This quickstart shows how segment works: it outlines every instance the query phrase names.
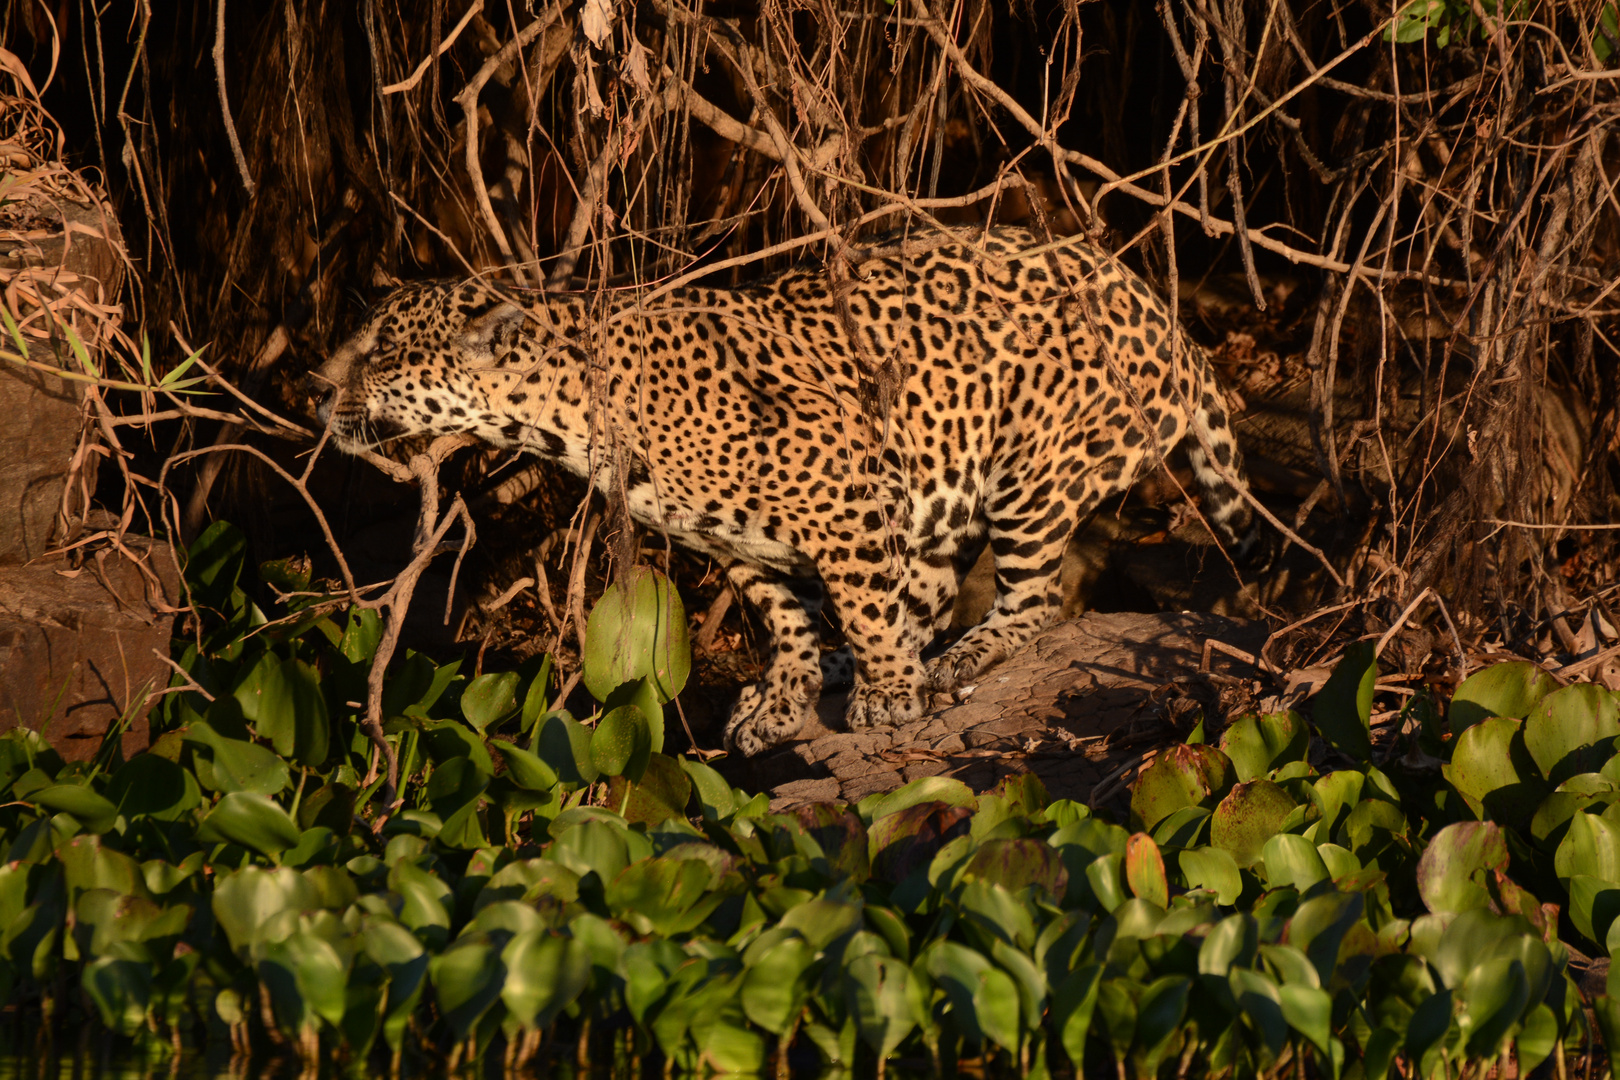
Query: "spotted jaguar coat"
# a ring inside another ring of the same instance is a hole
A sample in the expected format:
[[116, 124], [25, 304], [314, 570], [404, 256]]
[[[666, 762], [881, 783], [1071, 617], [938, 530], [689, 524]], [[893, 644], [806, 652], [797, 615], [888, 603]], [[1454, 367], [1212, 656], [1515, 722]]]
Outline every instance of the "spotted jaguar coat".
[[[843, 283], [843, 311], [824, 270], [801, 267], [737, 289], [687, 287], [665, 293], [618, 293], [605, 303], [568, 294], [512, 294], [480, 281], [413, 283], [379, 303], [321, 370], [333, 391], [321, 409], [339, 446], [356, 450], [405, 434], [467, 432], [492, 445], [534, 452], [622, 497], [635, 520], [715, 559], [770, 631], [770, 657], [762, 683], [744, 690], [726, 725], [727, 744], [749, 755], [792, 738], [814, 710], [823, 684], [815, 614], [818, 582], [854, 652], [855, 678], [845, 717], [850, 728], [900, 723], [919, 716], [925, 693], [970, 681], [1050, 623], [1060, 608], [1059, 575], [1065, 547], [1079, 522], [1185, 438], [1207, 521], [1239, 557], [1256, 542], [1239, 455], [1207, 353], [1173, 326], [1165, 302], [1111, 255], [1081, 238], [1050, 241], [1022, 228], [913, 235], [857, 264]], [[996, 599], [988, 615], [934, 660], [920, 654], [950, 618], [961, 575], [987, 541], [995, 558]], [[901, 376], [898, 397], [886, 416], [863, 405], [863, 373], [892, 360]]]

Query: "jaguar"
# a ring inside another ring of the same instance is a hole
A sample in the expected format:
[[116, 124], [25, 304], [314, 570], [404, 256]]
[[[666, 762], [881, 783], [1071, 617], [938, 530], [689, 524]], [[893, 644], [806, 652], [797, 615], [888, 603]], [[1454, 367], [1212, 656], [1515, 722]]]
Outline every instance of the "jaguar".
[[[1208, 353], [1179, 327], [1166, 302], [1108, 251], [1083, 237], [1053, 239], [1019, 227], [887, 236], [846, 259], [839, 274], [809, 263], [748, 284], [582, 294], [517, 292], [480, 279], [406, 284], [374, 306], [318, 373], [328, 392], [318, 411], [337, 445], [351, 453], [409, 435], [468, 433], [485, 443], [548, 458], [620, 501], [634, 520], [715, 561], [767, 630], [770, 646], [762, 681], [743, 690], [725, 725], [726, 746], [749, 756], [792, 739], [815, 711], [823, 685], [818, 608], [829, 601], [855, 660], [845, 719], [851, 730], [919, 718], [929, 695], [965, 685], [1046, 627], [1061, 609], [1060, 568], [1070, 536], [1100, 505], [1183, 442], [1211, 532], [1240, 561], [1259, 543], [1240, 452]], [[949, 622], [962, 575], [988, 543], [994, 559], [995, 601], [985, 617], [931, 660], [923, 654]]]

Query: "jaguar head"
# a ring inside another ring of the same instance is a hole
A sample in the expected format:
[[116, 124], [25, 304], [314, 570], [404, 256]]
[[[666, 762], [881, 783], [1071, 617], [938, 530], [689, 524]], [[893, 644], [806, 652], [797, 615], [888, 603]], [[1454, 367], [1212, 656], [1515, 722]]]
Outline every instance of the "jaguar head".
[[316, 411], [340, 448], [349, 452], [373, 449], [392, 439], [415, 435], [436, 435], [468, 432], [485, 437], [500, 430], [502, 422], [491, 403], [496, 358], [521, 326], [524, 312], [479, 284], [435, 282], [405, 286], [369, 310], [359, 330], [336, 349], [314, 377], [324, 395]]

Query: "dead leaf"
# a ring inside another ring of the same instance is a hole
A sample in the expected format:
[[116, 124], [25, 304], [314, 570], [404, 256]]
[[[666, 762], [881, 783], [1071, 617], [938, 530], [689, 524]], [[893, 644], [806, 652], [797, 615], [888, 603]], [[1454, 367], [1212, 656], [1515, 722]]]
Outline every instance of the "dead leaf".
[[594, 47], [603, 48], [609, 38], [614, 17], [611, 0], [586, 0], [580, 18], [581, 30]]

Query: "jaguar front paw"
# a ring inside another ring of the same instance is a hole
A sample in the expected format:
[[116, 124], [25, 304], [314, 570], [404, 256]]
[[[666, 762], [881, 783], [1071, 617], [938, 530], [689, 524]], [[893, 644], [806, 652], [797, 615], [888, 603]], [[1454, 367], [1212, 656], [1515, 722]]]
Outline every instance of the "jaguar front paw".
[[783, 689], [770, 687], [766, 684], [754, 684], [744, 688], [732, 709], [725, 728], [724, 743], [726, 749], [750, 757], [791, 740], [803, 727], [814, 710], [814, 703]]
[[883, 726], [897, 726], [919, 718], [924, 710], [919, 686], [898, 682], [875, 684], [859, 684], [851, 693], [846, 711], [846, 724], [851, 731]]

